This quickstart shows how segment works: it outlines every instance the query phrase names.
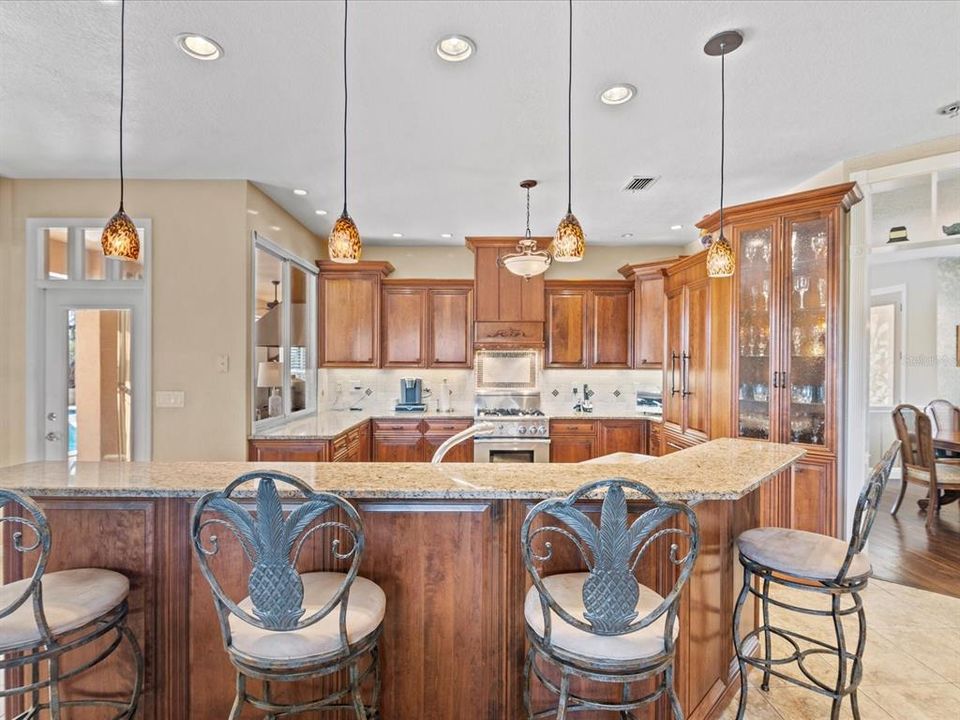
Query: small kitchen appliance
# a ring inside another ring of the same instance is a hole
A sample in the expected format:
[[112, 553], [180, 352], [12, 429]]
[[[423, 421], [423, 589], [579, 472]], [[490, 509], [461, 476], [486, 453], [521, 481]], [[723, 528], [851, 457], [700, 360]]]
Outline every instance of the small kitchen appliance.
[[643, 390], [637, 390], [636, 395], [636, 411], [641, 415], [657, 417], [662, 416], [663, 410], [662, 393], [657, 389], [652, 388]]
[[426, 410], [426, 405], [423, 401], [424, 393], [422, 383], [422, 378], [413, 378], [408, 377], [400, 379], [400, 392], [398, 401], [395, 406], [395, 411], [422, 412]]

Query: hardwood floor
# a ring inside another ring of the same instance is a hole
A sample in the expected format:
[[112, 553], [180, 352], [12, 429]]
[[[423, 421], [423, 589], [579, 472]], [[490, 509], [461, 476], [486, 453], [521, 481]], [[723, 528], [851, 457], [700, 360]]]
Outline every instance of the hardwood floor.
[[933, 529], [929, 533], [925, 526], [926, 515], [917, 507], [917, 500], [925, 495], [925, 489], [914, 484], [908, 487], [903, 503], [896, 517], [889, 514], [899, 489], [899, 480], [892, 478], [885, 492], [869, 543], [868, 552], [873, 565], [874, 577], [930, 591], [960, 597], [960, 502], [943, 507]]

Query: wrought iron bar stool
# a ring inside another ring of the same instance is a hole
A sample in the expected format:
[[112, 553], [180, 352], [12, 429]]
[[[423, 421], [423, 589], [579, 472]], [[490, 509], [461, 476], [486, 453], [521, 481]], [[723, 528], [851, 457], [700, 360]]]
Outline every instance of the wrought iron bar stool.
[[[117, 720], [132, 718], [139, 704], [143, 684], [144, 664], [139, 645], [127, 625], [129, 581], [126, 576], [110, 570], [90, 568], [45, 572], [52, 545], [51, 531], [42, 509], [28, 497], [10, 490], [0, 489], [0, 507], [5, 507], [0, 526], [7, 524], [14, 528], [8, 548], [36, 561], [31, 577], [0, 586], [0, 677], [24, 679], [22, 684], [0, 689], [0, 699], [29, 695], [30, 706], [18, 714], [14, 720], [29, 720], [42, 715], [58, 720], [64, 710], [95, 707], [116, 710], [111, 717]], [[129, 700], [112, 700], [104, 698], [66, 699], [63, 684], [89, 670], [113, 654], [125, 639], [133, 659], [132, 691]], [[65, 655], [96, 642], [95, 656], [68, 670], [62, 664]]]
[[[350, 503], [334, 494], [314, 491], [297, 477], [277, 472], [259, 471], [242, 475], [221, 491], [205, 494], [195, 507], [192, 523], [192, 538], [200, 569], [211, 587], [226, 650], [237, 674], [236, 695], [229, 719], [239, 718], [246, 703], [265, 713], [270, 718], [320, 710], [352, 710], [359, 720], [379, 719], [380, 664], [378, 643], [387, 604], [381, 587], [358, 575], [366, 539], [361, 518]], [[215, 557], [221, 552], [223, 530], [236, 540], [253, 567], [247, 582], [247, 597], [232, 599], [218, 579]], [[284, 703], [273, 697], [272, 684], [334, 676], [344, 669], [347, 675], [342, 687], [305, 702]], [[298, 572], [296, 565], [305, 543], [315, 532], [328, 550], [331, 564], [347, 564], [346, 572]], [[288, 487], [298, 504], [286, 517], [277, 484]], [[243, 485], [256, 482], [255, 503], [243, 501]], [[247, 687], [250, 679], [259, 681], [259, 694]], [[370, 700], [363, 701], [364, 685], [370, 685]]]
[[[675, 642], [679, 632], [677, 616], [680, 591], [691, 574], [699, 549], [699, 526], [694, 512], [684, 504], [662, 500], [645, 485], [623, 479], [609, 479], [587, 484], [565, 498], [547, 499], [531, 509], [521, 528], [521, 547], [525, 564], [533, 583], [526, 597], [524, 610], [529, 648], [524, 671], [524, 702], [528, 718], [555, 717], [562, 720], [570, 713], [591, 709], [615, 712], [621, 718], [634, 718], [632, 711], [667, 695], [675, 719], [684, 718], [674, 687]], [[666, 597], [637, 581], [638, 565], [647, 551], [669, 542], [668, 558], [678, 573]], [[541, 574], [555, 554], [552, 540], [571, 544], [577, 557], [588, 567], [587, 572]], [[619, 701], [605, 701], [576, 694], [570, 689], [572, 677], [620, 685]], [[557, 708], [533, 713], [531, 698], [532, 673], [558, 700]], [[603, 494], [599, 526], [576, 504]], [[629, 524], [626, 489], [650, 507]], [[641, 696], [631, 698], [631, 684], [656, 677], [656, 688]], [[538, 659], [560, 671], [559, 685], [549, 679], [539, 665]], [[681, 557], [677, 542], [686, 544], [686, 551]], [[565, 527], [550, 524], [559, 520]]]
[[[843, 698], [850, 696], [854, 720], [860, 719], [857, 692], [862, 675], [862, 661], [866, 638], [866, 622], [861, 595], [872, 572], [870, 562], [864, 548], [878, 511], [881, 497], [900, 448], [900, 441], [895, 441], [874, 468], [859, 497], [854, 516], [852, 537], [848, 543], [836, 538], [804, 531], [770, 527], [748, 530], [738, 537], [739, 560], [744, 569], [744, 581], [733, 613], [733, 636], [741, 674], [741, 691], [736, 720], [742, 720], [747, 706], [747, 668], [755, 667], [763, 670], [762, 690], [769, 690], [770, 675], [832, 698], [831, 720], [839, 719]], [[784, 628], [771, 625], [770, 605], [807, 615], [832, 618], [836, 645]], [[771, 584], [831, 596], [831, 610], [797, 606], [770, 596]], [[835, 655], [838, 662], [836, 684], [829, 685], [813, 675], [804, 665], [806, 658], [817, 654]], [[762, 619], [759, 627], [740, 638], [740, 621], [745, 602], [750, 593], [761, 599]], [[842, 624], [843, 618], [855, 614], [859, 620], [856, 650], [850, 653]], [[787, 642], [794, 652], [783, 658], [772, 658], [772, 640], [775, 636]], [[746, 655], [747, 642], [763, 636], [763, 658]], [[805, 679], [791, 677], [778, 669], [795, 663]], [[845, 596], [853, 598], [850, 607], [842, 607]], [[754, 579], [761, 580], [761, 590], [755, 588]], [[799, 641], [813, 645], [802, 650]]]

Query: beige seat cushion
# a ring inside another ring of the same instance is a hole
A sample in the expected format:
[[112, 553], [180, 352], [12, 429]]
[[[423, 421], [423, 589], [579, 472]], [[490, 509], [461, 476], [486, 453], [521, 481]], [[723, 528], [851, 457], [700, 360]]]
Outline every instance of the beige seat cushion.
[[[739, 551], [746, 557], [764, 566], [785, 574], [817, 580], [834, 580], [840, 571], [848, 549], [848, 543], [832, 537], [804, 531], [772, 527], [750, 529], [741, 534], [737, 541]], [[846, 576], [851, 579], [869, 575], [872, 569], [868, 556], [861, 552], [853, 557]]]
[[[960, 465], [952, 462], [937, 462], [936, 469], [938, 485], [943, 484], [956, 484], [960, 485]], [[929, 472], [915, 467], [908, 467], [907, 471], [909, 479], [914, 479], [923, 482], [929, 483]]]
[[[339, 604], [319, 621], [303, 629], [291, 632], [267, 630], [255, 627], [232, 614], [229, 619], [234, 649], [247, 656], [268, 661], [294, 661], [305, 658], [333, 654], [341, 650], [339, 627]], [[349, 642], [354, 644], [375, 631], [380, 626], [385, 614], [386, 598], [381, 588], [372, 581], [358, 576], [351, 585], [346, 614], [346, 629]], [[302, 620], [322, 608], [336, 593], [346, 576], [340, 573], [316, 572], [302, 575], [305, 611]], [[252, 614], [252, 603], [248, 597], [239, 604], [241, 608]]]
[[[664, 651], [664, 640], [666, 613], [647, 627], [628, 634], [613, 636], [596, 635], [579, 629], [568, 623], [551, 610], [551, 644], [564, 651], [591, 658], [621, 661], [639, 660], [657, 655]], [[573, 617], [584, 621], [583, 587], [589, 573], [570, 573], [550, 576], [543, 579], [543, 583], [558, 604]], [[526, 596], [524, 610], [527, 624], [538, 636], [543, 637], [544, 629], [544, 618], [537, 588], [532, 586]], [[639, 619], [657, 607], [665, 598], [641, 584], [637, 609]], [[679, 633], [679, 622], [674, 622], [674, 640]]]
[[[129, 594], [129, 580], [122, 574], [110, 570], [84, 568], [48, 573], [42, 577], [42, 597], [45, 616], [53, 635], [60, 635], [81, 627], [101, 616], [121, 604]], [[33, 600], [31, 596], [14, 612], [0, 620], [0, 649], [36, 645], [42, 637], [34, 619]], [[0, 587], [0, 609], [15, 601], [26, 589], [30, 580], [25, 579]]]

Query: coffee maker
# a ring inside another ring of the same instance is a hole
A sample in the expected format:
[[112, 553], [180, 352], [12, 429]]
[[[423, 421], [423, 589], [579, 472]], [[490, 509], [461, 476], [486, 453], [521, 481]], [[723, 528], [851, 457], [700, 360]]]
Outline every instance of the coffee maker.
[[426, 405], [423, 401], [424, 396], [424, 392], [422, 384], [422, 378], [414, 378], [409, 377], [400, 379], [400, 392], [398, 401], [395, 406], [396, 411], [422, 412], [426, 410]]

